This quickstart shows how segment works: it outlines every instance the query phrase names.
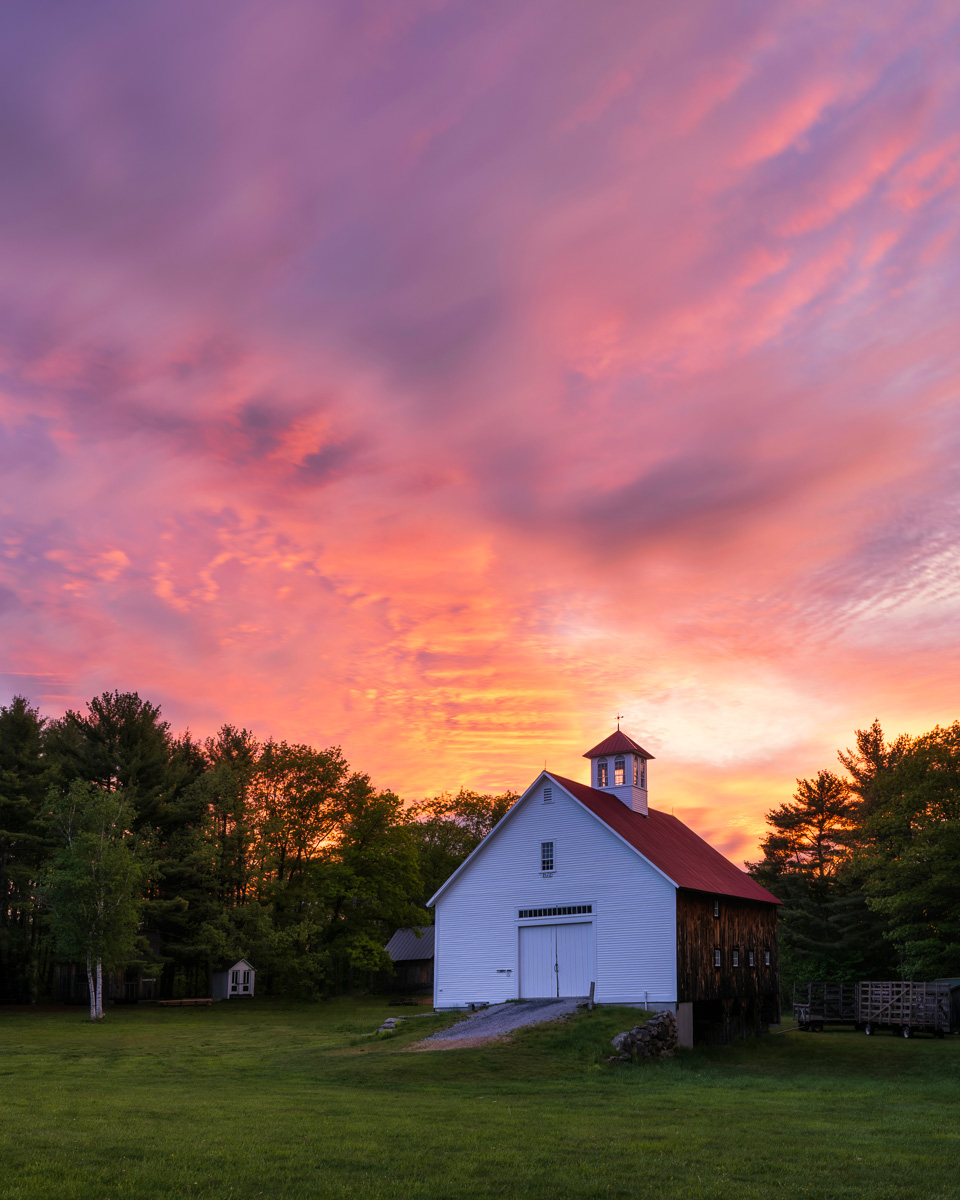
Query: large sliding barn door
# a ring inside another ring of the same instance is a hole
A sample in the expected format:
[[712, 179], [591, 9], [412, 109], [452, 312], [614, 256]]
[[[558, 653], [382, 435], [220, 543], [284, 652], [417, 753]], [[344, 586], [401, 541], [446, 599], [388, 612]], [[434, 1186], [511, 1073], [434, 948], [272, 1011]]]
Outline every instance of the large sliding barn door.
[[585, 923], [557, 925], [558, 995], [568, 997], [583, 997], [588, 995], [592, 979], [590, 945], [590, 923]]
[[556, 926], [545, 926], [520, 927], [520, 998], [533, 998], [554, 997], [558, 996], [558, 983], [556, 967]]
[[591, 980], [590, 923], [520, 927], [520, 996], [525, 999], [553, 997], [579, 997], [588, 995]]

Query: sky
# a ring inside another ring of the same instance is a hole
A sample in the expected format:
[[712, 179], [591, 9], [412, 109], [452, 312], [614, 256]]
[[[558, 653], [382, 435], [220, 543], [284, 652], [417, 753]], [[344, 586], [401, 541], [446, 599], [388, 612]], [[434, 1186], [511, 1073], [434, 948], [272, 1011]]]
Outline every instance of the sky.
[[543, 767], [586, 780], [583, 752], [620, 724], [652, 754], [650, 805], [675, 812], [737, 861], [756, 856], [764, 815], [878, 717], [887, 733], [918, 732], [958, 718], [958, 465], [960, 461], [960, 12], [949, 0], [762, 3], [366, 0], [89, 0], [3, 7], [0, 36], [0, 704], [21, 693], [53, 717], [107, 689], [134, 690], [159, 705], [174, 729], [206, 737], [227, 721], [273, 737], [341, 748], [353, 766], [410, 800], [448, 789], [523, 790]]

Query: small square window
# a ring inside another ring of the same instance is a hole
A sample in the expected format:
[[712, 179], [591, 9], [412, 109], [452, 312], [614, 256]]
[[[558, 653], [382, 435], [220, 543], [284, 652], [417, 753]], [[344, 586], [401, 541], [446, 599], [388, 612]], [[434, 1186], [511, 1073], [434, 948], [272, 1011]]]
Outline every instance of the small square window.
[[720, 968], [722, 964], [722, 957], [720, 948], [716, 948], [714, 952], [714, 964], [716, 968]]
[[739, 949], [734, 949], [732, 952], [732, 964], [735, 969], [740, 966], [740, 960]]
[[545, 872], [554, 870], [554, 841], [541, 842], [541, 871]]

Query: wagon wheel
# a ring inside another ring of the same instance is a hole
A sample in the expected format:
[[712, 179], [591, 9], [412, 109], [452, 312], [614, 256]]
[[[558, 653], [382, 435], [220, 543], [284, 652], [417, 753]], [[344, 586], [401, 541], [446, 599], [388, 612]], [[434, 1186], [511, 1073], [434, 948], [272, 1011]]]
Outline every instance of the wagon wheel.
[[874, 1032], [874, 1028], [872, 1022], [867, 1021], [864, 1025], [864, 1032], [867, 1036], [871, 1036]]
[[910, 1025], [905, 1025], [902, 1030], [902, 1035], [905, 1039], [909, 1039], [912, 1035], [912, 1031]]

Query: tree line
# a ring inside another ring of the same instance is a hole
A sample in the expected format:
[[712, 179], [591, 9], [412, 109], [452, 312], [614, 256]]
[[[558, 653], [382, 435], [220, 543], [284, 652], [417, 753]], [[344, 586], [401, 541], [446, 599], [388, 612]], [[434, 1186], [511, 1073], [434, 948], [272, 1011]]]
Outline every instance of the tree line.
[[783, 902], [779, 926], [781, 977], [787, 993], [794, 980], [896, 978], [920, 980], [960, 976], [960, 722], [913, 737], [903, 734], [887, 742], [878, 720], [869, 729], [855, 731], [855, 748], [837, 752], [842, 772], [822, 770], [813, 778], [798, 780], [794, 800], [767, 813], [768, 832], [760, 843], [764, 858], [749, 865], [750, 873]]
[[173, 733], [158, 707], [134, 693], [111, 692], [95, 697], [81, 710], [50, 720], [19, 695], [0, 709], [0, 1001], [26, 1003], [51, 997], [56, 963], [77, 962], [88, 975], [93, 1016], [102, 1008], [102, 972], [124, 968], [156, 975], [161, 996], [207, 994], [211, 970], [219, 961], [246, 956], [258, 967], [258, 985], [276, 994], [313, 998], [356, 986], [390, 966], [382, 948], [396, 928], [432, 922], [424, 903], [512, 805], [515, 793], [492, 796], [462, 790], [407, 805], [393, 792], [374, 788], [368, 775], [351, 768], [338, 747], [322, 749], [275, 739], [259, 740], [249, 730], [227, 725], [203, 741]]

